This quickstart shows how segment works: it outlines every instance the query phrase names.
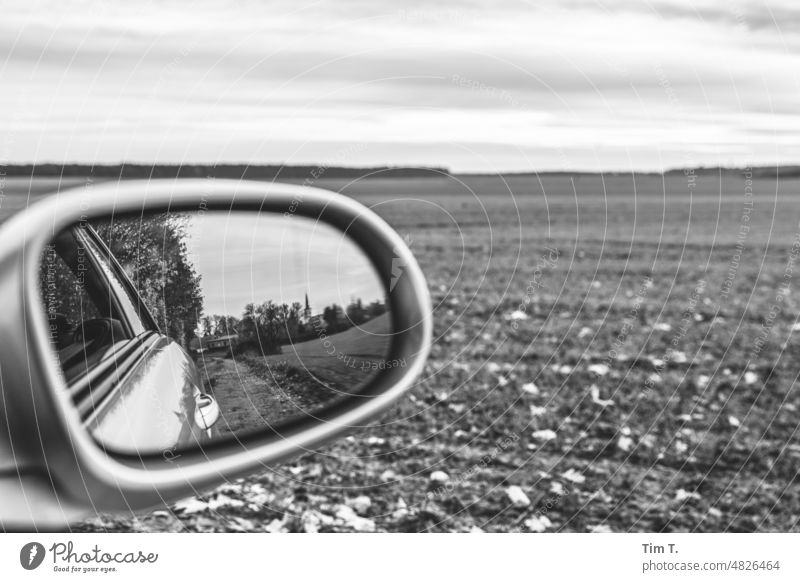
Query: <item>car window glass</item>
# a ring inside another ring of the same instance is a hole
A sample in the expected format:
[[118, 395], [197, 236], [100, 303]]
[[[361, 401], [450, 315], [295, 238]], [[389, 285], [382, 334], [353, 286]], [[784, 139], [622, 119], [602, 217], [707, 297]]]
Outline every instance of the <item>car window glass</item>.
[[60, 234], [43, 252], [39, 272], [39, 282], [50, 339], [67, 380], [71, 382], [92, 369], [117, 348], [130, 340], [132, 336], [123, 315], [119, 311], [117, 302], [113, 300], [106, 280], [95, 266], [97, 264], [85, 242], [75, 229]]
[[124, 313], [127, 318], [133, 334], [138, 335], [148, 330], [140, 315], [138, 306], [139, 304], [138, 298], [132, 297], [128, 290], [116, 273], [106, 252], [89, 237], [84, 234], [85, 244], [95, 257], [109, 284], [109, 293], [114, 295]]
[[42, 295], [45, 301], [47, 318], [51, 333], [58, 336], [58, 330], [73, 329], [79, 325], [82, 321], [101, 317], [100, 310], [90, 297], [86, 289], [82, 272], [77, 274], [72, 271], [56, 251], [55, 245], [51, 244], [45, 248], [40, 274], [40, 284]]

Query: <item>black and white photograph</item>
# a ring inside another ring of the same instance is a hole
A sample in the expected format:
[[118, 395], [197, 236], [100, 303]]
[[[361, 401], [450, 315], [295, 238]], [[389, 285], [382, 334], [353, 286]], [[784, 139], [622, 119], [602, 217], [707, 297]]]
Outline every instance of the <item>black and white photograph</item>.
[[[293, 576], [354, 545], [381, 567], [368, 579], [459, 578], [590, 575], [604, 579], [798, 579], [800, 567], [792, 552], [800, 526], [800, 6], [788, 0], [445, 0], [441, 2], [198, 0], [0, 2], [0, 533], [2, 577], [108, 575], [120, 580], [183, 575], [221, 577], [239, 547], [243, 568], [278, 560], [272, 575]], [[330, 580], [368, 576], [332, 560]], [[478, 566], [447, 563], [452, 551], [482, 557]], [[543, 570], [519, 570], [526, 551], [536, 554]], [[427, 556], [423, 570], [411, 570], [417, 550]]]

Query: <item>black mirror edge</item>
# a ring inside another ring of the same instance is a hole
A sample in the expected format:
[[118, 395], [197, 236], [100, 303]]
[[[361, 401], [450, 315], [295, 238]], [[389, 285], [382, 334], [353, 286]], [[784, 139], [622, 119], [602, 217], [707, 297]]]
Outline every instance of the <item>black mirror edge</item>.
[[[138, 510], [156, 506], [280, 462], [334, 439], [376, 417], [411, 387], [421, 372], [430, 350], [433, 326], [431, 301], [422, 271], [401, 237], [373, 212], [350, 198], [320, 189], [274, 183], [201, 179], [110, 182], [68, 190], [33, 204], [0, 228], [0, 296], [5, 308], [0, 310], [0, 403], [0, 490], [8, 487], [5, 478], [23, 488], [22, 467], [46, 477], [46, 487], [37, 489], [39, 497], [51, 495], [50, 503], [35, 501], [7, 516], [0, 507], [0, 524], [4, 529], [57, 527], [88, 511]], [[68, 398], [64, 381], [47, 339], [45, 318], [39, 306], [37, 274], [39, 255], [54, 234], [74, 223], [115, 214], [167, 211], [246, 210], [275, 212], [321, 220], [347, 233], [369, 256], [387, 290], [396, 333], [388, 359], [405, 359], [407, 366], [387, 368], [367, 388], [372, 398], [353, 399], [331, 410], [324, 420], [291, 427], [278, 436], [262, 434], [237, 441], [219, 442], [201, 451], [188, 452], [170, 464], [159, 458], [125, 461], [102, 450], [81, 426], [76, 412]], [[61, 512], [48, 509], [56, 501]], [[32, 437], [31, 426], [38, 432]]]

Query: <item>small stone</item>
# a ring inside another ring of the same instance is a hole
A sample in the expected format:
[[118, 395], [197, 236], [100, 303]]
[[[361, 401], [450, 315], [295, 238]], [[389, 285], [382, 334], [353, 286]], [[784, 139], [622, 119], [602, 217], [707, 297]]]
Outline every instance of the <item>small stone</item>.
[[397, 474], [391, 469], [387, 469], [381, 473], [379, 478], [381, 482], [385, 483], [393, 481], [397, 478]]
[[208, 509], [208, 503], [201, 501], [198, 499], [193, 497], [178, 501], [173, 507], [176, 511], [180, 511], [187, 514], [197, 513]]
[[549, 518], [543, 515], [538, 515], [527, 519], [524, 523], [525, 526], [529, 531], [537, 533], [541, 533], [552, 527], [552, 523]]
[[270, 533], [284, 533], [287, 531], [284, 527], [283, 521], [278, 519], [273, 519], [265, 528], [266, 531]]
[[533, 382], [529, 382], [522, 385], [522, 390], [528, 394], [537, 395], [540, 393], [539, 388]]
[[347, 500], [347, 505], [353, 508], [358, 514], [363, 515], [368, 511], [372, 504], [371, 500], [367, 495], [363, 495]]
[[566, 480], [578, 484], [583, 484], [586, 480], [585, 476], [574, 469], [570, 469], [561, 475]]
[[529, 316], [523, 311], [519, 310], [515, 310], [515, 311], [508, 315], [507, 318], [512, 321], [523, 321], [529, 319]]
[[624, 452], [629, 452], [633, 448], [634, 442], [632, 438], [628, 436], [621, 435], [617, 442], [617, 447]]
[[671, 360], [676, 363], [681, 364], [688, 362], [688, 358], [684, 352], [680, 351], [673, 351], [671, 355]]
[[543, 429], [532, 432], [532, 436], [537, 440], [546, 442], [555, 439], [557, 435], [554, 430], [546, 429]]
[[605, 364], [593, 364], [587, 367], [589, 372], [593, 373], [598, 376], [605, 376], [610, 370], [609, 366]]
[[213, 499], [209, 501], [208, 506], [210, 510], [216, 510], [222, 507], [228, 507], [235, 508], [244, 506], [244, 501], [237, 499], [231, 498], [225, 495], [220, 494]]
[[675, 500], [677, 502], [681, 502], [685, 501], [689, 499], [694, 499], [698, 500], [702, 497], [698, 493], [694, 492], [688, 492], [684, 489], [680, 489], [676, 491]]
[[530, 506], [530, 499], [519, 486], [513, 485], [506, 488], [506, 493], [513, 506], [519, 508], [524, 508]]
[[532, 405], [531, 404], [530, 409], [531, 416], [535, 417], [539, 417], [545, 414], [546, 412], [546, 408], [541, 406]]
[[301, 517], [301, 522], [303, 529], [306, 533], [318, 533], [320, 526], [322, 522], [316, 511], [305, 511]]
[[335, 516], [338, 519], [346, 526], [351, 528], [356, 531], [361, 532], [374, 532], [376, 528], [374, 521], [369, 519], [358, 516], [352, 508], [346, 505], [340, 505], [337, 510]]
[[430, 473], [430, 478], [431, 482], [441, 484], [448, 482], [450, 478], [446, 472], [439, 470]]
[[604, 407], [609, 406], [613, 406], [614, 404], [613, 400], [607, 399], [609, 400], [602, 399], [600, 396], [600, 388], [596, 385], [592, 385], [590, 388], [590, 394], [591, 398], [594, 403]]
[[404, 499], [400, 497], [397, 502], [396, 507], [392, 514], [394, 519], [402, 519], [406, 517], [409, 513], [407, 504]]

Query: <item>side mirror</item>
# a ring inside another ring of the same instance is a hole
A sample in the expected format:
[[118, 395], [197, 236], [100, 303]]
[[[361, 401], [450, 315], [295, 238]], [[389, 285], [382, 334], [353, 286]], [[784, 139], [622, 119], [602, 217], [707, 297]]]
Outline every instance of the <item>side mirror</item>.
[[432, 332], [431, 305], [423, 275], [403, 240], [373, 212], [349, 198], [321, 190], [286, 185], [216, 180], [121, 182], [76, 189], [39, 202], [0, 229], [0, 287], [4, 308], [0, 310], [0, 382], [4, 412], [0, 419], [0, 492], [5, 499], [0, 517], [4, 527], [55, 527], [93, 510], [138, 509], [173, 500], [293, 456], [365, 425], [411, 387], [427, 359]]

